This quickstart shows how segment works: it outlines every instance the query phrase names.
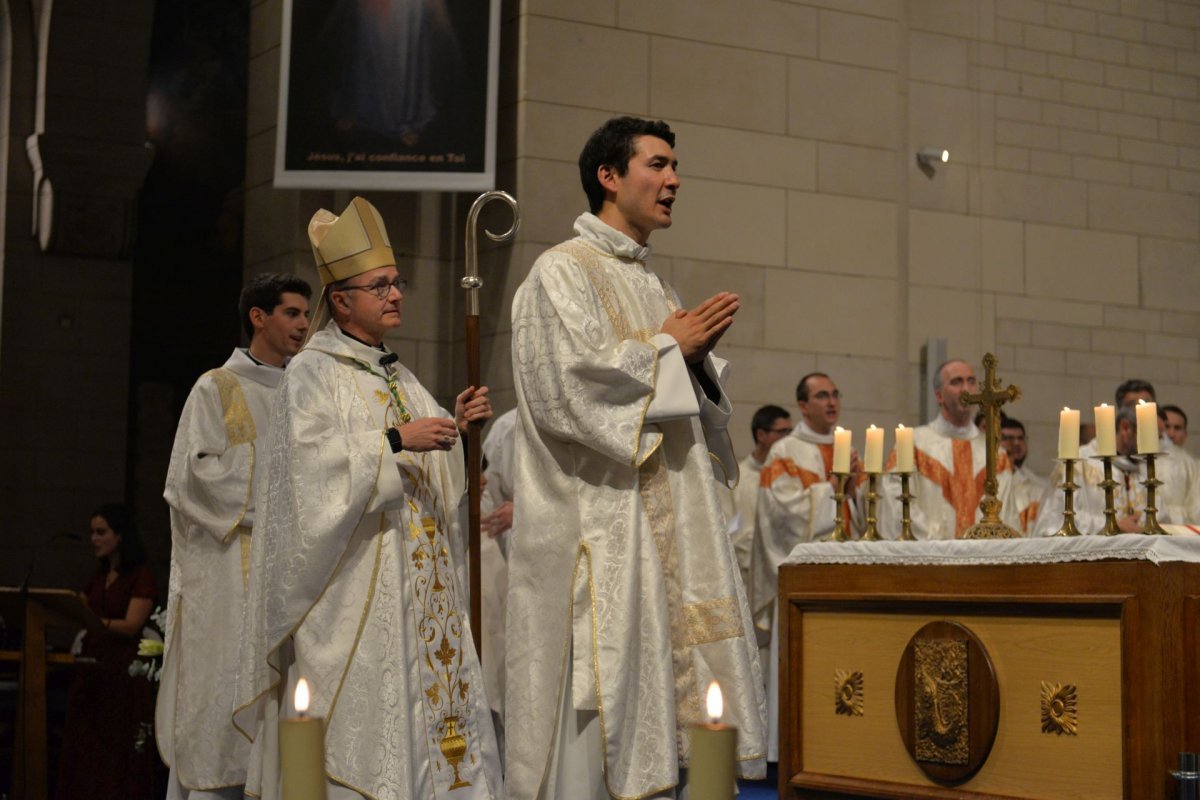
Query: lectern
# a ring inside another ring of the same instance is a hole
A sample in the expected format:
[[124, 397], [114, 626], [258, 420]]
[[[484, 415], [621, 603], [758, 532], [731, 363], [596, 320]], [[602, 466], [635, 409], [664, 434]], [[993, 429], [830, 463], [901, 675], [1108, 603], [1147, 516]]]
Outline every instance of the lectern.
[[21, 646], [19, 650], [0, 650], [0, 660], [18, 661], [20, 666], [13, 777], [13, 796], [34, 800], [44, 800], [47, 796], [47, 751], [46, 672], [48, 663], [71, 664], [75, 658], [69, 654], [46, 652], [46, 629], [55, 627], [84, 628], [97, 634], [103, 630], [101, 623], [77, 593], [66, 589], [19, 589], [12, 587], [0, 587], [0, 613], [9, 628], [21, 628]]

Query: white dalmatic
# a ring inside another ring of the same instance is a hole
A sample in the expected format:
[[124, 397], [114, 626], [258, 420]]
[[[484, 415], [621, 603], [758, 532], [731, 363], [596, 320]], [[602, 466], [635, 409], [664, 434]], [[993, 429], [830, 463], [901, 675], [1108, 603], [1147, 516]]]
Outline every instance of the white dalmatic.
[[[514, 531], [510, 528], [494, 538], [486, 535], [480, 536], [481, 606], [481, 655], [489, 700], [498, 720], [503, 724], [505, 681], [505, 614], [508, 579], [507, 548]], [[513, 446], [517, 415], [515, 408], [494, 419], [482, 447], [487, 463], [486, 475], [487, 482], [482, 492], [481, 513], [484, 517], [513, 499]]]
[[[765, 773], [765, 700], [751, 620], [718, 493], [721, 482], [735, 483], [736, 464], [725, 428], [731, 411], [727, 395], [710, 400], [685, 362], [673, 337], [659, 333], [663, 321], [679, 306], [674, 294], [644, 263], [650, 252], [589, 213], [576, 220], [578, 237], [541, 255], [513, 302], [513, 362], [520, 420], [516, 436], [515, 535], [510, 543], [506, 720], [506, 782], [511, 798], [533, 798], [546, 789], [546, 775], [563, 777], [562, 725], [573, 725], [572, 713], [599, 720], [597, 740], [586, 755], [612, 796], [642, 797], [673, 790], [690, 755], [689, 726], [702, 720], [702, 694], [715, 678], [725, 695], [725, 721], [738, 726], [739, 769], [750, 777]], [[728, 364], [710, 355], [700, 367], [715, 386], [724, 386]]]
[[498, 798], [503, 794], [494, 734], [456, 562], [461, 540], [456, 511], [464, 489], [462, 451], [392, 454], [384, 428], [416, 418], [448, 415], [405, 367], [379, 361], [384, 353], [345, 336], [332, 322], [291, 362], [279, 389], [272, 426], [269, 480], [259, 496], [259, 519], [252, 552], [252, 582], [239, 672], [237, 725], [255, 738], [246, 792], [272, 799], [279, 797], [276, 719], [287, 706], [283, 676], [304, 676], [311, 686], [310, 714], [325, 719], [325, 769], [331, 797], [428, 798]]
[[163, 674], [157, 697], [155, 731], [160, 753], [171, 771], [172, 792], [177, 795], [240, 788], [245, 781], [249, 744], [233, 725], [234, 683], [248, 575], [251, 530], [254, 523], [254, 486], [259, 477], [257, 442], [266, 443], [271, 400], [284, 369], [255, 362], [244, 350], [236, 349], [222, 367], [205, 373], [195, 384], [185, 404], [176, 433], [164, 494], [170, 508], [172, 543]]

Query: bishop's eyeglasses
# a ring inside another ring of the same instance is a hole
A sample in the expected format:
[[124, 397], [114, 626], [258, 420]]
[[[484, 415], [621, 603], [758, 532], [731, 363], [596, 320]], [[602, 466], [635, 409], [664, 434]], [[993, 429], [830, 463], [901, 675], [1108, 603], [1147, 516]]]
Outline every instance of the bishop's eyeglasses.
[[362, 290], [369, 292], [374, 295], [377, 299], [382, 300], [386, 299], [390, 293], [390, 289], [394, 288], [403, 295], [407, 288], [407, 280], [398, 277], [390, 281], [379, 280], [366, 285], [350, 285], [342, 287], [336, 291]]

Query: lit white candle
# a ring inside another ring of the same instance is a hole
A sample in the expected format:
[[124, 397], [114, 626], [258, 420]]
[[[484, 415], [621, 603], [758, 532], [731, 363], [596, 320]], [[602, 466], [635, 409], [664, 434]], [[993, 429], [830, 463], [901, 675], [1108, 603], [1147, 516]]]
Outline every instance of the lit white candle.
[[1096, 430], [1096, 449], [1099, 456], [1116, 456], [1115, 437], [1115, 408], [1105, 403], [1094, 407], [1094, 422]]
[[882, 472], [883, 454], [883, 446], [884, 430], [872, 424], [866, 431], [864, 463], [864, 471], [868, 473], [878, 473]]
[[306, 716], [309, 703], [309, 692], [306, 680], [302, 678], [297, 683], [294, 698], [297, 717], [292, 719], [281, 719], [279, 723], [279, 750], [282, 793], [287, 800], [326, 800], [324, 757], [323, 722], [322, 718]]
[[736, 791], [735, 785], [735, 766], [737, 731], [735, 727], [720, 723], [723, 707], [723, 701], [718, 684], [714, 680], [709, 687], [706, 702], [710, 723], [692, 726], [688, 782], [689, 797], [693, 800], [732, 800]]
[[1139, 400], [1136, 410], [1137, 430], [1137, 449], [1139, 454], [1153, 454], [1159, 452], [1159, 435], [1157, 409], [1157, 403]]
[[1065, 407], [1060, 413], [1060, 422], [1058, 448], [1058, 459], [1077, 459], [1079, 455], [1079, 433], [1080, 411]]
[[914, 470], [914, 455], [913, 430], [901, 424], [895, 428], [895, 441], [896, 459], [895, 470], [899, 472], [910, 472]]
[[836, 426], [834, 433], [834, 448], [832, 472], [842, 474], [848, 474], [850, 470], [851, 438], [851, 431]]

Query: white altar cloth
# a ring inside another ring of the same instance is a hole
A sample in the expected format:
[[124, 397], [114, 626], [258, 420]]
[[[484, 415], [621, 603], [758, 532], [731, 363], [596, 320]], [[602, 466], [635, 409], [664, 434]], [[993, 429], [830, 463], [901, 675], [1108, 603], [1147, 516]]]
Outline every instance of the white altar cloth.
[[1091, 536], [986, 540], [954, 540], [819, 542], [801, 543], [794, 548], [783, 564], [847, 564], [926, 565], [990, 565], [1035, 564], [1106, 560], [1146, 560], [1156, 564], [1168, 561], [1200, 562], [1200, 537], [1184, 526], [1164, 526], [1175, 535], [1151, 536], [1134, 533], [1111, 536]]

